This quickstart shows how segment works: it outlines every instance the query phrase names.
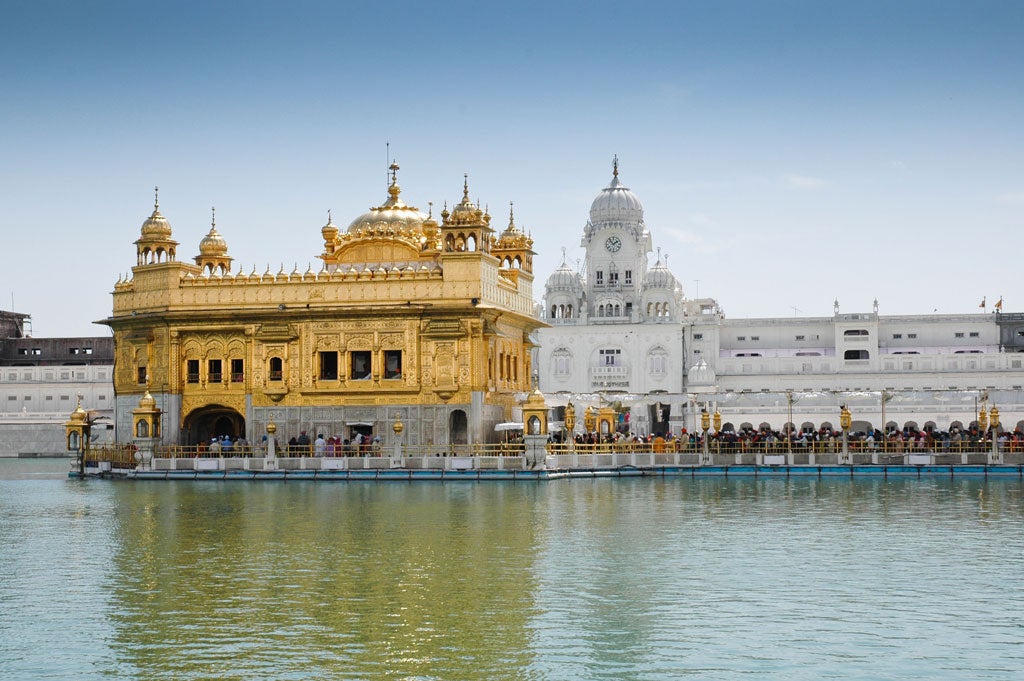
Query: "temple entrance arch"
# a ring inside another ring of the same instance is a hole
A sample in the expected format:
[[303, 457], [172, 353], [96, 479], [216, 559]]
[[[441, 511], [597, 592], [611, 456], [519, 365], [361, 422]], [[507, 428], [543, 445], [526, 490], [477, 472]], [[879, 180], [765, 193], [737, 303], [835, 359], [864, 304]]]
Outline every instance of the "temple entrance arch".
[[234, 439], [244, 435], [245, 431], [245, 418], [232, 408], [216, 404], [202, 407], [193, 411], [185, 417], [183, 425], [183, 434], [186, 440], [185, 444], [196, 444], [200, 442], [207, 442], [212, 438], [227, 435]]
[[451, 412], [449, 416], [449, 432], [450, 444], [468, 444], [468, 420], [465, 411], [457, 409]]

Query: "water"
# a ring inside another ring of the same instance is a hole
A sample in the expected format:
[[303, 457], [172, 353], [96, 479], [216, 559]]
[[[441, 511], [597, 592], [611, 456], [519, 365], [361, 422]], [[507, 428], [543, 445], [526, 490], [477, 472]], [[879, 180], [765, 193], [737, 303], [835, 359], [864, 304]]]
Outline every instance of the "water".
[[601, 479], [522, 483], [127, 482], [66, 480], [66, 461], [0, 461], [0, 679], [560, 679], [1018, 679], [1024, 672], [1024, 486], [1019, 479], [989, 480], [979, 477], [908, 479]]

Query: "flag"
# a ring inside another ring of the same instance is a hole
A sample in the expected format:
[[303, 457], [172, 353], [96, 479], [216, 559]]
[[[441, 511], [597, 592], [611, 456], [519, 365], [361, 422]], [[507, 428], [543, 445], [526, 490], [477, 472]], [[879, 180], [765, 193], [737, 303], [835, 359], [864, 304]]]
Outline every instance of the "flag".
[[1001, 311], [1003, 306], [1003, 300], [1002, 295], [1000, 298], [994, 306], [995, 310]]
[[980, 304], [979, 305], [980, 308], [986, 308], [986, 298], [984, 295], [983, 298]]

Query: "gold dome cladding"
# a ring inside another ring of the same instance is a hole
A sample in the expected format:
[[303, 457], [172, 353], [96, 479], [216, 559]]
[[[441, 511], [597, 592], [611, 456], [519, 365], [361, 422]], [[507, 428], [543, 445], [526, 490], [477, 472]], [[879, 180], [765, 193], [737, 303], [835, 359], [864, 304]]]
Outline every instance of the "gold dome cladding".
[[400, 198], [401, 189], [397, 182], [397, 171], [399, 167], [396, 162], [390, 166], [392, 181], [388, 188], [389, 197], [381, 206], [371, 207], [369, 211], [353, 220], [348, 227], [347, 232], [352, 233], [371, 228], [378, 233], [382, 232], [386, 233], [390, 230], [397, 232], [413, 230], [419, 231], [424, 221], [428, 216], [420, 212], [418, 208], [406, 205]]

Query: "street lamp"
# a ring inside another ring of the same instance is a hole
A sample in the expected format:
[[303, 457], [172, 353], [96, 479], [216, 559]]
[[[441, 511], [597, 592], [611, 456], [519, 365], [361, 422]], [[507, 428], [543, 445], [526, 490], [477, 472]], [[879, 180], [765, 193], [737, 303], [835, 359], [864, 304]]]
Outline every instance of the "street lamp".
[[[720, 436], [722, 423], [722, 416], [717, 408], [713, 415], [713, 425], [716, 435]], [[721, 438], [716, 443], [716, 453], [720, 453], [721, 449]]]
[[711, 419], [706, 407], [701, 412], [701, 428], [703, 432], [702, 442], [703, 444], [703, 456], [702, 463], [709, 463], [709, 447], [707, 435]]
[[995, 405], [990, 409], [990, 422], [992, 433], [992, 463], [999, 463], [998, 436], [997, 430], [1000, 425], [999, 412]]
[[849, 463], [849, 445], [848, 434], [852, 424], [852, 414], [845, 404], [841, 406], [840, 421], [842, 432], [842, 453], [844, 462]]
[[392, 466], [394, 466], [396, 462], [402, 460], [401, 439], [401, 435], [404, 429], [404, 425], [399, 416], [396, 416], [395, 420], [392, 425], [392, 429], [394, 434], [394, 439], [392, 461]]
[[983, 402], [977, 418], [977, 423], [979, 431], [979, 441], [981, 444], [981, 450], [984, 451], [984, 439], [988, 426], [988, 415], [985, 406], [985, 402]]
[[81, 407], [81, 395], [79, 395], [77, 405], [65, 425], [67, 450], [75, 453], [80, 477], [84, 475], [85, 462], [88, 453], [91, 430], [87, 412]]
[[886, 404], [894, 397], [893, 393], [886, 390], [882, 390], [881, 395], [882, 439], [882, 446], [883, 454], [887, 454], [887, 435], [886, 412]]

